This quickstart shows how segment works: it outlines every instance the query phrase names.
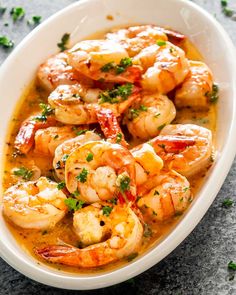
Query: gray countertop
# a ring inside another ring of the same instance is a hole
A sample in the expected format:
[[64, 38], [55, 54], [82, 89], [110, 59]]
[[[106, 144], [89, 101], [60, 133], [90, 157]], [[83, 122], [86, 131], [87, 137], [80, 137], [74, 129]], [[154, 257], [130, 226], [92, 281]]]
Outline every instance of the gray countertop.
[[[144, 273], [132, 280], [115, 286], [100, 290], [83, 292], [62, 290], [42, 285], [27, 278], [13, 269], [2, 260], [0, 258], [0, 294], [70, 294], [74, 293], [81, 294], [128, 294], [153, 294], [166, 295], [170, 294], [179, 295], [193, 295], [197, 294], [212, 295], [231, 295], [236, 294], [236, 272], [234, 280], [229, 280], [231, 275], [227, 269], [227, 265], [230, 260], [236, 260], [236, 218], [235, 209], [236, 205], [230, 208], [226, 209], [222, 207], [222, 201], [226, 198], [232, 198], [236, 204], [236, 162], [234, 162], [229, 174], [217, 197], [205, 216], [188, 238], [167, 257], [162, 261]], [[27, 14], [25, 19], [29, 18], [33, 15], [41, 15], [44, 20], [52, 14], [62, 8], [74, 2], [73, 0], [46, 0], [42, 1], [34, 0], [4, 0], [0, 3], [9, 10], [0, 19], [0, 35], [4, 34], [12, 38], [17, 45], [32, 29], [27, 25], [25, 20], [13, 24], [8, 12], [12, 7], [21, 6], [25, 8]], [[225, 28], [236, 44], [236, 22], [221, 13], [220, 0], [195, 0], [196, 3], [203, 7], [215, 16]], [[0, 65], [11, 51], [0, 49]], [[229, 4], [236, 10], [236, 0], [229, 0]], [[9, 23], [9, 26], [4, 26], [5, 23]]]

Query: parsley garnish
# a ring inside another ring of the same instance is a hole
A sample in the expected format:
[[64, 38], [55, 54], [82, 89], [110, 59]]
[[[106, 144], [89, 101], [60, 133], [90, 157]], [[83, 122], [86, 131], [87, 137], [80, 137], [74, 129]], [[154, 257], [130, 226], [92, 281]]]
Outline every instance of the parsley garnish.
[[130, 188], [130, 179], [127, 175], [123, 175], [120, 180], [120, 189], [123, 194], [124, 192], [129, 190]]
[[131, 121], [132, 120], [138, 117], [141, 111], [142, 112], [147, 111], [148, 108], [146, 106], [142, 105], [139, 105], [141, 106], [137, 109], [131, 108], [129, 111], [128, 117]]
[[70, 212], [71, 211], [73, 210], [76, 211], [82, 208], [82, 207], [84, 203], [84, 201], [75, 199], [73, 198], [68, 198], [64, 200], [64, 202], [67, 206]]
[[152, 236], [152, 231], [150, 227], [146, 222], [144, 225], [144, 231], [143, 235], [144, 237], [148, 237]]
[[120, 143], [122, 139], [122, 134], [120, 131], [116, 136], [116, 143]]
[[19, 20], [23, 18], [25, 14], [25, 10], [21, 7], [15, 7], [11, 9], [10, 14], [11, 14], [14, 21], [15, 21]]
[[132, 66], [132, 59], [128, 57], [121, 59], [120, 63], [117, 66], [114, 62], [110, 62], [102, 66], [101, 69], [102, 72], [109, 72], [111, 70], [115, 70], [115, 72], [117, 75], [122, 73], [130, 66]]
[[117, 199], [115, 198], [112, 199], [107, 201], [114, 205], [117, 205]]
[[118, 103], [125, 100], [129, 97], [132, 92], [132, 87], [134, 86], [130, 83], [126, 83], [126, 84], [119, 86], [113, 88], [113, 89], [102, 92], [99, 94], [100, 104], [108, 102], [109, 103], [113, 104]]
[[166, 125], [167, 124], [165, 124], [163, 124], [161, 125], [157, 128], [160, 132]]
[[43, 17], [39, 16], [31, 16], [33, 17], [29, 20], [27, 22], [28, 25], [37, 25], [41, 22], [41, 18]]
[[61, 51], [65, 51], [67, 49], [67, 45], [69, 41], [70, 37], [70, 34], [68, 33], [66, 33], [62, 36], [61, 41], [61, 42], [56, 45], [60, 48]]
[[89, 130], [85, 129], [77, 131], [77, 129], [75, 129], [75, 132], [77, 136], [84, 134]]
[[59, 184], [58, 182], [57, 189], [60, 190], [61, 190], [65, 188], [65, 182], [60, 182]]
[[47, 120], [47, 116], [52, 114], [54, 110], [48, 105], [44, 103], [40, 103], [39, 106], [40, 107], [42, 111], [41, 115], [35, 117], [34, 120], [38, 121], [42, 121], [43, 122]]
[[87, 155], [86, 160], [88, 162], [89, 162], [93, 160], [93, 154], [91, 152]]
[[232, 261], [231, 260], [228, 264], [228, 269], [236, 271], [236, 263]]
[[102, 211], [103, 215], [108, 216], [109, 216], [113, 208], [109, 206], [104, 206], [102, 209]]
[[207, 92], [205, 95], [208, 97], [210, 102], [212, 103], [216, 103], [218, 101], [219, 97], [218, 91], [219, 93], [219, 88], [217, 84], [213, 84], [212, 91], [211, 93]]
[[78, 191], [78, 187], [72, 194], [73, 196], [78, 197], [80, 194], [79, 189]]
[[225, 199], [222, 203], [222, 206], [226, 208], [228, 208], [232, 206], [234, 202], [232, 201], [234, 200], [232, 200], [228, 198], [229, 199]]
[[14, 173], [13, 171], [14, 175], [22, 177], [22, 179], [26, 180], [30, 180], [31, 179], [33, 175], [33, 171], [32, 170], [28, 170], [28, 169], [24, 167], [21, 167], [19, 168], [15, 170], [14, 169]]
[[126, 257], [127, 261], [129, 262], [136, 258], [138, 255], [138, 253], [134, 253], [130, 254], [130, 255]]
[[157, 40], [156, 42], [158, 46], [162, 46], [166, 45], [166, 41], [162, 40]]
[[183, 192], [187, 192], [190, 188], [188, 187], [184, 187], [183, 190]]
[[88, 173], [89, 173], [87, 169], [83, 168], [81, 172], [77, 177], [76, 175], [76, 179], [80, 181], [82, 183], [86, 182]]
[[69, 156], [70, 155], [67, 154], [63, 155], [62, 159], [61, 159], [63, 163], [65, 163]]
[[14, 42], [7, 37], [5, 36], [0, 36], [0, 46], [4, 47], [5, 48], [12, 48], [14, 46]]
[[101, 67], [101, 71], [104, 72], [108, 72], [112, 69], [114, 69], [115, 65], [114, 66], [114, 62], [110, 62], [106, 64]]
[[6, 11], [7, 8], [5, 7], [0, 7], [0, 15], [3, 15]]

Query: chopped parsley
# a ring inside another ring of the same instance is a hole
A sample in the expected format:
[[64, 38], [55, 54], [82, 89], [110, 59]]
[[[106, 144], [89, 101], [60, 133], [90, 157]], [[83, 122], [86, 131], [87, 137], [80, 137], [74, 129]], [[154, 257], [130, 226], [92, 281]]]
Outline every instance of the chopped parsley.
[[61, 159], [63, 163], [65, 163], [69, 156], [70, 155], [67, 154], [63, 155], [62, 159]]
[[33, 16], [32, 17], [29, 21], [28, 19], [27, 24], [29, 25], [37, 25], [41, 22], [41, 18], [43, 17], [39, 16], [35, 16], [37, 15]]
[[0, 7], [0, 15], [3, 15], [6, 11], [7, 8], [5, 7]]
[[33, 175], [33, 171], [28, 169], [24, 167], [20, 167], [20, 168], [15, 169], [13, 173], [14, 173], [14, 175], [22, 177], [22, 179], [27, 180], [27, 181], [31, 179]]
[[122, 73], [130, 66], [132, 66], [132, 59], [128, 57], [121, 59], [119, 64], [117, 66], [114, 62], [110, 62], [102, 66], [101, 69], [102, 72], [109, 72], [111, 70], [115, 70], [115, 72], [117, 75]]
[[78, 191], [78, 187], [72, 194], [74, 197], [78, 197], [80, 194], [79, 189]]
[[105, 91], [100, 93], [99, 96], [100, 101], [99, 102], [100, 104], [105, 103], [109, 103], [113, 104], [118, 103], [121, 101], [125, 101], [130, 95], [132, 92], [133, 85], [130, 83], [126, 83], [126, 84], [119, 86], [113, 88], [113, 89]]
[[91, 152], [87, 155], [86, 160], [88, 162], [89, 162], [93, 160], [93, 154]]
[[56, 45], [60, 48], [61, 52], [65, 51], [67, 49], [67, 45], [69, 41], [70, 37], [70, 34], [68, 33], [66, 33], [62, 36], [61, 41], [61, 42]]
[[13, 21], [21, 20], [24, 16], [25, 14], [25, 10], [21, 7], [13, 7], [10, 12], [10, 13], [12, 17]]
[[136, 253], [133, 253], [127, 256], [126, 258], [128, 262], [132, 261], [134, 259], [138, 256], [138, 253], [134, 252]]
[[65, 182], [60, 182], [59, 184], [58, 182], [57, 189], [60, 190], [61, 190], [65, 188]]
[[54, 111], [50, 106], [44, 103], [40, 103], [39, 106], [40, 107], [42, 111], [41, 115], [35, 117], [34, 120], [44, 122], [47, 120], [47, 116], [52, 114]]
[[236, 263], [232, 261], [231, 260], [228, 264], [228, 269], [236, 271]]
[[121, 132], [119, 132], [116, 136], [116, 143], [120, 143], [122, 141], [122, 137], [123, 137]]
[[103, 215], [108, 216], [109, 216], [113, 208], [109, 206], [104, 206], [102, 209], [102, 211]]
[[230, 207], [234, 204], [233, 200], [232, 200], [228, 198], [226, 199], [222, 202], [222, 206], [225, 208], [229, 208]]
[[84, 134], [88, 131], [87, 129], [79, 130], [79, 131], [75, 128], [74, 130], [77, 136]]
[[165, 149], [166, 145], [165, 147], [165, 144], [159, 144], [157, 145], [163, 149]]
[[117, 205], [117, 199], [115, 198], [112, 199], [107, 201], [114, 205]]
[[146, 222], [144, 225], [144, 231], [143, 236], [147, 238], [148, 237], [152, 236], [152, 231], [150, 227]]
[[190, 188], [188, 187], [184, 187], [183, 190], [183, 192], [187, 192]]
[[167, 124], [165, 124], [163, 124], [161, 125], [157, 128], [160, 132], [166, 125]]
[[81, 172], [77, 177], [76, 175], [76, 179], [82, 183], [85, 183], [87, 181], [87, 177], [88, 173], [89, 173], [87, 169], [83, 168]]
[[132, 120], [138, 117], [141, 111], [142, 112], [147, 111], [148, 108], [146, 106], [142, 105], [139, 105], [141, 106], [137, 109], [131, 108], [129, 111], [128, 117], [131, 121]]
[[205, 95], [209, 98], [209, 102], [212, 103], [216, 103], [218, 101], [219, 97], [219, 89], [218, 85], [214, 83], [212, 88], [212, 92], [209, 93], [208, 91]]
[[5, 36], [0, 36], [0, 46], [2, 46], [4, 48], [12, 48], [14, 46], [14, 42], [7, 37]]
[[115, 65], [114, 66], [114, 62], [110, 62], [106, 64], [101, 67], [101, 71], [104, 72], [108, 72], [112, 69], [114, 69]]
[[166, 45], [166, 41], [162, 40], [157, 40], [156, 42], [158, 46], [165, 46]]
[[153, 116], [156, 118], [158, 118], [160, 115], [160, 113], [157, 113]]
[[228, 3], [228, 1], [226, 0], [221, 0], [221, 6], [223, 7], [227, 7]]
[[82, 208], [82, 207], [84, 203], [84, 201], [75, 199], [73, 198], [68, 198], [64, 200], [64, 202], [67, 206], [69, 210], [70, 211], [74, 211], [72, 210], [76, 211]]
[[122, 193], [123, 193], [129, 190], [130, 188], [130, 179], [127, 175], [123, 175], [120, 180], [120, 186], [119, 186]]

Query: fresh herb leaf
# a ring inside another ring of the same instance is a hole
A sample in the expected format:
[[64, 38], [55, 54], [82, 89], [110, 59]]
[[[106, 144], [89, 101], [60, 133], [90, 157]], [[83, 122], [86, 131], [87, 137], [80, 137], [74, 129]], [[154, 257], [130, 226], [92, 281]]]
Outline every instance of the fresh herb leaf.
[[74, 197], [78, 197], [80, 194], [79, 189], [78, 191], [78, 187], [72, 194]]
[[112, 199], [107, 201], [114, 205], [117, 205], [117, 199], [115, 198]]
[[231, 260], [228, 264], [228, 269], [236, 271], [236, 263], [232, 261]]
[[130, 83], [126, 83], [126, 84], [119, 86], [113, 88], [113, 89], [105, 91], [100, 93], [99, 96], [100, 101], [99, 102], [100, 104], [105, 103], [109, 103], [113, 104], [118, 103], [125, 100], [129, 97], [132, 92], [132, 87], [134, 86]]
[[121, 132], [119, 132], [116, 136], [116, 143], [120, 143], [122, 141], [122, 137], [123, 137]]
[[122, 73], [130, 66], [132, 66], [132, 59], [127, 57], [122, 59], [121, 60], [120, 62], [117, 66], [114, 62], [110, 62], [102, 66], [101, 69], [102, 72], [109, 72], [111, 70], [115, 70], [115, 72], [117, 75]]
[[89, 162], [93, 160], [93, 154], [91, 152], [87, 155], [86, 160], [88, 162]]
[[39, 121], [43, 122], [47, 121], [47, 116], [52, 114], [54, 111], [50, 106], [44, 103], [40, 103], [39, 106], [40, 107], [42, 111], [41, 115], [39, 115], [35, 117], [34, 118], [35, 121]]
[[0, 15], [3, 15], [6, 11], [7, 8], [5, 7], [0, 7]]
[[156, 42], [158, 46], [165, 46], [166, 45], [166, 41], [162, 40], [157, 40]]
[[218, 101], [219, 97], [219, 88], [217, 84], [213, 84], [212, 91], [211, 93], [207, 92], [206, 95], [209, 99], [210, 103], [216, 103]]
[[232, 200], [228, 198], [226, 199], [222, 202], [222, 206], [226, 208], [227, 208], [231, 207], [234, 203], [233, 200]]
[[69, 41], [70, 37], [70, 34], [68, 33], [66, 33], [62, 36], [61, 41], [61, 42], [56, 45], [60, 48], [61, 52], [66, 50], [67, 49], [67, 45]]
[[89, 130], [85, 129], [82, 129], [84, 130], [80, 130], [75, 132], [77, 136], [84, 134]]
[[146, 106], [142, 105], [140, 105], [138, 109], [135, 109], [133, 108], [129, 110], [128, 118], [131, 120], [132, 120], [138, 117], [141, 111], [142, 112], [147, 111], [148, 108]]
[[187, 192], [190, 188], [191, 187], [184, 187], [183, 190], [183, 192]]
[[87, 181], [87, 177], [88, 173], [89, 173], [87, 169], [83, 168], [81, 172], [77, 177], [76, 175], [76, 179], [80, 181], [81, 183], [85, 183]]
[[158, 118], [160, 115], [160, 113], [157, 113], [153, 116], [156, 118]]
[[109, 72], [110, 70], [115, 68], [115, 66], [114, 62], [110, 62], [106, 64], [101, 67], [101, 71], [104, 72]]
[[228, 3], [228, 1], [226, 0], [221, 0], [221, 6], [223, 7], [227, 7]]
[[12, 14], [13, 21], [21, 20], [24, 16], [25, 14], [25, 10], [21, 7], [13, 7], [10, 12], [11, 16]]
[[122, 175], [121, 179], [120, 180], [120, 189], [123, 194], [124, 192], [129, 190], [130, 188], [130, 178], [126, 175]]
[[109, 206], [104, 206], [102, 209], [102, 211], [103, 215], [108, 216], [109, 216], [113, 208]]
[[150, 227], [146, 222], [144, 225], [144, 231], [143, 236], [147, 238], [148, 237], [152, 236], [152, 231]]
[[82, 208], [82, 207], [84, 203], [84, 201], [75, 199], [73, 198], [68, 198], [64, 200], [64, 202], [67, 206], [69, 210], [70, 211], [74, 211], [72, 210], [76, 211]]
[[37, 25], [41, 22], [41, 18], [43, 17], [39, 16], [31, 16], [33, 17], [29, 20], [27, 22], [28, 25]]
[[157, 128], [160, 132], [166, 125], [167, 124], [165, 124], [163, 124], [161, 125]]
[[60, 190], [64, 189], [66, 185], [65, 186], [65, 182], [60, 182], [59, 184], [58, 182], [57, 189]]
[[14, 46], [14, 42], [7, 37], [5, 36], [0, 36], [0, 46], [4, 47], [5, 48], [12, 48]]
[[31, 179], [33, 175], [33, 171], [28, 169], [24, 167], [20, 167], [20, 168], [15, 169], [13, 173], [14, 173], [14, 175], [22, 177], [22, 179], [26, 180], [30, 180]]
[[129, 255], [126, 257], [126, 258], [128, 262], [132, 261], [134, 259], [138, 256], [138, 253], [133, 253]]
[[231, 9], [227, 7], [223, 7], [222, 11], [224, 14], [224, 15], [228, 17], [232, 17], [234, 13], [235, 12]]
[[67, 154], [63, 155], [62, 159], [61, 159], [63, 163], [65, 163], [69, 156], [70, 155]]

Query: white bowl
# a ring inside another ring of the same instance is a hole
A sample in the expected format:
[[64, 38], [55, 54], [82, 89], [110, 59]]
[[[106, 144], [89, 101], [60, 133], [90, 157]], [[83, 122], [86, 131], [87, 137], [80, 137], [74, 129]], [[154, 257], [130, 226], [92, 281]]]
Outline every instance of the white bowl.
[[[163, 239], [159, 244], [148, 251], [133, 262], [113, 271], [108, 271], [101, 274], [80, 275], [62, 272], [42, 264], [37, 264], [37, 261], [22, 250], [9, 231], [1, 215], [0, 218], [0, 231], [1, 235], [0, 246], [0, 256], [13, 267], [27, 276], [42, 283], [53, 286], [70, 289], [92, 289], [104, 287], [121, 282], [137, 275], [146, 270], [161, 260], [180, 244], [189, 234], [199, 222], [213, 201], [223, 182], [229, 170], [235, 154], [236, 146], [236, 138], [235, 134], [236, 126], [235, 114], [236, 110], [235, 73], [236, 68], [234, 47], [227, 34], [215, 19], [199, 7], [189, 1], [179, 0], [147, 0], [143, 1], [131, 0], [87, 0], [77, 2], [54, 15], [38, 27], [30, 34], [25, 39], [13, 52], [1, 67], [0, 72], [0, 116], [1, 120], [0, 139], [0, 149], [2, 157], [7, 127], [18, 99], [35, 74], [38, 65], [58, 50], [56, 45], [65, 32], [72, 33], [72, 43], [97, 31], [117, 25], [122, 25], [130, 23], [150, 23], [162, 26], [168, 26], [187, 35], [198, 48], [213, 71], [216, 80], [220, 87], [220, 99], [218, 105], [218, 122], [216, 147], [217, 151], [217, 159], [197, 197], [181, 221], [168, 236]], [[114, 21], [107, 20], [106, 15], [113, 15]]]

